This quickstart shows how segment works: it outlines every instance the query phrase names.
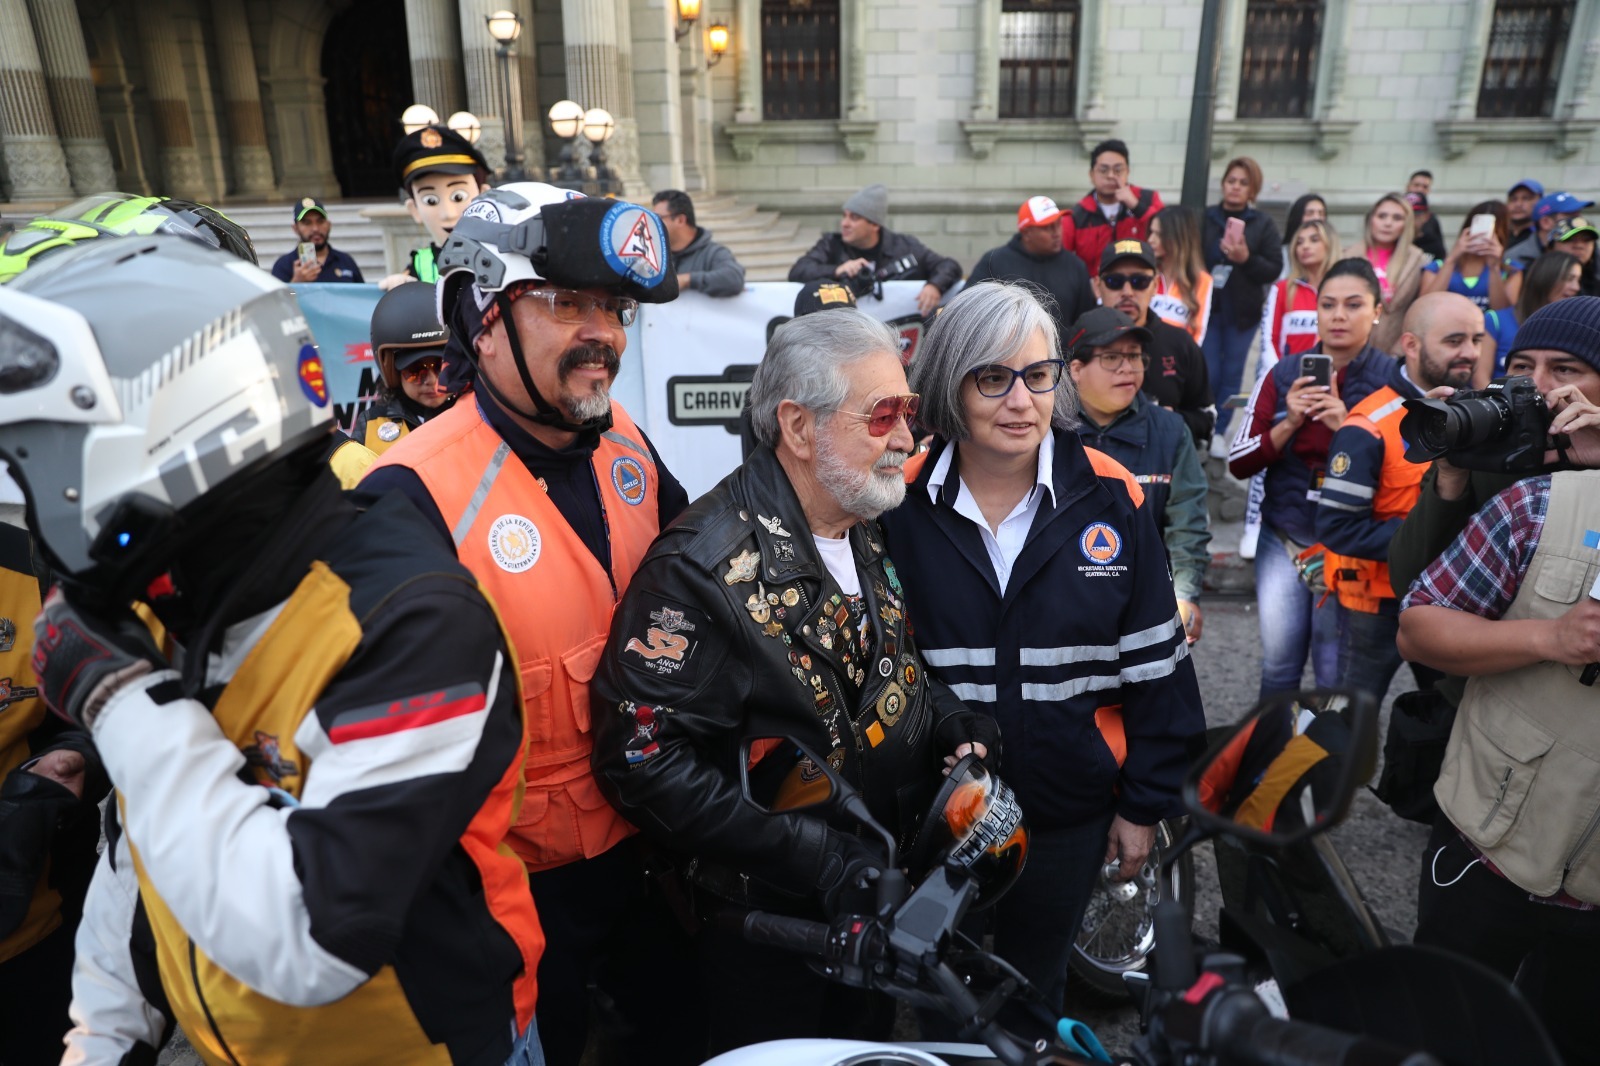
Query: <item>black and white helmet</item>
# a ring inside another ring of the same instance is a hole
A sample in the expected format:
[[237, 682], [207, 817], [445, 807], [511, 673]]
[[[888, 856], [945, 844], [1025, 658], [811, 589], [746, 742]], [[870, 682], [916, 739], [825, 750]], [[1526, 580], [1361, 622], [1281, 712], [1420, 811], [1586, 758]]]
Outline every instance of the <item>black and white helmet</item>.
[[604, 287], [646, 303], [669, 302], [679, 294], [663, 223], [650, 209], [624, 201], [586, 197], [581, 193], [538, 182], [522, 182], [485, 190], [468, 206], [439, 253], [439, 320], [447, 323], [462, 284], [471, 282], [480, 311], [518, 281], [542, 281], [572, 289]]
[[329, 435], [331, 422], [328, 390], [317, 348], [292, 292], [271, 275], [228, 254], [173, 236], [97, 239], [40, 263], [0, 290], [0, 451], [28, 498], [30, 524], [57, 570], [97, 584], [151, 564], [180, 513], [220, 486]]

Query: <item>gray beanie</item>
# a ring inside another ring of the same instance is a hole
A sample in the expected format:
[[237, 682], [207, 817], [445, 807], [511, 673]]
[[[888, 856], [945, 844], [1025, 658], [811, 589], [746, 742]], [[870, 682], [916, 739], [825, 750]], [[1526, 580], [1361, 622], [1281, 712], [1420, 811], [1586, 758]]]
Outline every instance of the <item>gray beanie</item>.
[[1530, 316], [1517, 331], [1511, 354], [1524, 350], [1542, 349], [1559, 351], [1575, 356], [1600, 372], [1600, 297], [1574, 296], [1547, 305]]
[[843, 210], [849, 211], [881, 227], [886, 225], [888, 202], [888, 189], [883, 183], [868, 185], [856, 193], [844, 203]]

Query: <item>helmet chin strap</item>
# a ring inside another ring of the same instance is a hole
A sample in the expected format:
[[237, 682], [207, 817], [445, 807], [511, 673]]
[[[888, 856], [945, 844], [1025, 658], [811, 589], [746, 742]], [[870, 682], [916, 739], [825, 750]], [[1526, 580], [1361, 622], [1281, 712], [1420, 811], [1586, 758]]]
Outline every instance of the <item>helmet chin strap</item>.
[[[530, 412], [511, 402], [489, 379], [480, 366], [476, 384], [486, 389], [494, 400], [507, 410], [533, 422], [567, 432], [604, 431], [612, 427], [613, 419], [609, 407], [603, 416], [581, 422], [570, 422], [562, 412], [547, 401], [535, 386], [525, 360], [520, 342], [519, 332], [512, 317], [511, 302], [503, 292], [495, 294], [495, 302], [504, 325], [515, 366], [528, 395], [534, 403], [535, 411]], [[478, 362], [475, 344], [469, 346], [474, 363]]]

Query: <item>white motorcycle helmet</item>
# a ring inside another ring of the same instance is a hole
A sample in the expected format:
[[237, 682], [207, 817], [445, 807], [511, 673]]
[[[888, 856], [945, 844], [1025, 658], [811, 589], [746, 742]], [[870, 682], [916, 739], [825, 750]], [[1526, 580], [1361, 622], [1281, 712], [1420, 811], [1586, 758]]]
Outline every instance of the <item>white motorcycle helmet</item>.
[[166, 568], [182, 515], [207, 495], [298, 449], [326, 439], [332, 429], [328, 389], [314, 341], [290, 289], [259, 268], [177, 236], [100, 238], [42, 261], [0, 290], [0, 453], [27, 496], [29, 527], [59, 574], [84, 585], [128, 592]]
[[[495, 304], [508, 325], [511, 321], [509, 291], [520, 282], [538, 282], [575, 290], [603, 288], [645, 303], [669, 302], [679, 295], [664, 225], [650, 209], [625, 201], [586, 197], [581, 193], [542, 183], [529, 182], [504, 185], [484, 191], [466, 209], [438, 255], [437, 309], [439, 321], [449, 324], [460, 300], [472, 298], [478, 319]], [[582, 424], [571, 423], [533, 386], [516, 329], [508, 329], [507, 338], [522, 382], [537, 409], [525, 412], [511, 403], [480, 374], [478, 379], [501, 406], [537, 422], [572, 431], [609, 426], [609, 416]], [[474, 364], [477, 357], [472, 336], [461, 336], [462, 347]]]

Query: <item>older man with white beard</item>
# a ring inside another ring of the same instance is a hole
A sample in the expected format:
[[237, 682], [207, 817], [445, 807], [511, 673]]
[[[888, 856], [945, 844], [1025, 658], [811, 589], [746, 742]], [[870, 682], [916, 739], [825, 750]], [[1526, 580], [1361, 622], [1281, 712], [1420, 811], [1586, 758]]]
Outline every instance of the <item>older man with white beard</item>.
[[[753, 425], [760, 444], [745, 464], [690, 507], [657, 539], [616, 612], [607, 649], [593, 683], [594, 770], [610, 801], [648, 836], [678, 856], [701, 915], [751, 907], [822, 919], [871, 907], [862, 894], [884, 861], [878, 849], [808, 813], [769, 818], [741, 799], [740, 742], [780, 734], [799, 740], [863, 792], [871, 811], [903, 841], [909, 841], [941, 780], [941, 770], [957, 756], [999, 754], [994, 719], [969, 711], [944, 685], [929, 678], [911, 635], [906, 598], [874, 519], [904, 499], [903, 466], [915, 446], [909, 426], [919, 398], [909, 394], [895, 339], [885, 325], [851, 308], [793, 319], [777, 330], [749, 391]], [[712, 920], [696, 939], [705, 1002], [713, 1005], [710, 1053], [776, 1037], [886, 1035], [894, 1012], [880, 997], [850, 993], [813, 974], [799, 957], [750, 946]], [[820, 775], [792, 746], [762, 747], [752, 773], [765, 799], [787, 798]]]

